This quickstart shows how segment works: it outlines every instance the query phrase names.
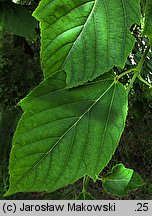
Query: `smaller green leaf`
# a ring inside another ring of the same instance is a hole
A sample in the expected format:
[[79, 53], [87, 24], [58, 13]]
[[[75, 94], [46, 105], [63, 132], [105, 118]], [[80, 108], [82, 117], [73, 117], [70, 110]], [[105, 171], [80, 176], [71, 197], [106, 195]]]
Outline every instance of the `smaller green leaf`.
[[131, 179], [128, 185], [127, 189], [130, 190], [135, 190], [139, 188], [140, 186], [144, 185], [144, 183], [142, 179], [137, 173], [133, 172], [132, 178]]
[[127, 195], [130, 190], [134, 190], [143, 185], [143, 181], [140, 176], [131, 169], [125, 168], [126, 167], [122, 164], [119, 164], [113, 167], [111, 172], [106, 176], [103, 182], [103, 188], [110, 193], [117, 196], [123, 196]]
[[16, 4], [12, 2], [0, 2], [0, 31], [3, 31], [12, 33], [17, 35], [22, 36], [26, 38], [33, 39], [33, 38], [35, 35], [36, 34], [35, 29], [37, 26], [37, 22], [35, 18], [33, 17], [32, 16], [28, 10], [21, 5]]
[[148, 36], [149, 37], [151, 48], [152, 46], [152, 12], [151, 14], [152, 8], [152, 1], [150, 0], [148, 0], [146, 1], [145, 14], [144, 29], [143, 34]]

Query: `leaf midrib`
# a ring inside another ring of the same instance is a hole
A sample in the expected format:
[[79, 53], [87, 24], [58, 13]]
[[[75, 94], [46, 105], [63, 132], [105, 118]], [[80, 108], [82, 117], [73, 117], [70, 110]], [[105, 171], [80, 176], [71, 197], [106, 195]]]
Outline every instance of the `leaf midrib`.
[[[78, 39], [79, 41], [79, 37], [80, 38], [83, 31], [88, 22], [88, 21], [92, 15], [93, 12], [96, 5], [97, 0], [94, 0], [94, 2], [94, 3], [91, 10], [89, 15], [87, 19], [86, 20], [86, 21], [83, 26], [75, 41], [74, 43], [73, 41], [73, 44], [70, 49], [69, 52], [68, 52], [66, 57], [61, 67], [61, 70], [64, 70], [64, 67], [66, 63], [67, 59], [69, 56], [74, 46], [77, 41]], [[91, 1], [88, 3], [93, 2], [93, 1], [92, 1]]]

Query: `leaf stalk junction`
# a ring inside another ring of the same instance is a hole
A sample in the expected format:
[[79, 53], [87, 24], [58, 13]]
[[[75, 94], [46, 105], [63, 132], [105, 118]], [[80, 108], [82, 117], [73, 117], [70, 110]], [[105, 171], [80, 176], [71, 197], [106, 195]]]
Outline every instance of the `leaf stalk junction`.
[[128, 74], [134, 72], [134, 74], [127, 89], [127, 93], [129, 94], [130, 90], [131, 90], [136, 79], [137, 78], [146, 85], [150, 87], [151, 89], [152, 87], [152, 85], [142, 78], [141, 73], [141, 69], [144, 63], [146, 57], [149, 51], [150, 47], [149, 45], [148, 45], [145, 51], [138, 64], [137, 67], [129, 69], [130, 70], [125, 71], [118, 76], [117, 75], [117, 80], [118, 80], [123, 77], [123, 76]]

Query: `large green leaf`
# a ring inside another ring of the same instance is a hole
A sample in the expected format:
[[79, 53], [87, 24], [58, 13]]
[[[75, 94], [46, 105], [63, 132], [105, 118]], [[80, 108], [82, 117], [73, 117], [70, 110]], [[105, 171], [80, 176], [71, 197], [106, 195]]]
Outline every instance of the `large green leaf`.
[[107, 165], [113, 154], [119, 141], [121, 135], [124, 128], [127, 111], [127, 95], [123, 86], [118, 82], [111, 79], [99, 80], [95, 82], [89, 83], [84, 86], [79, 87], [68, 90], [65, 87], [65, 73], [60, 73], [44, 81], [24, 99], [19, 104], [25, 112], [20, 121], [13, 140], [13, 145], [10, 160], [9, 171], [10, 169], [10, 189], [6, 195], [21, 191], [52, 191], [75, 181], [86, 174], [95, 180], [102, 169]]
[[148, 36], [150, 40], [150, 44], [152, 49], [152, 0], [146, 0], [145, 13], [144, 27], [144, 31], [143, 34]]
[[80, 0], [58, 0], [54, 1], [46, 0], [42, 0], [39, 6], [33, 14], [40, 22], [41, 32], [41, 49], [42, 67], [45, 77], [48, 77], [53, 74], [62, 69], [67, 73], [67, 87], [73, 87], [93, 79], [107, 71], [115, 65], [123, 68], [125, 64], [127, 56], [128, 56], [132, 49], [135, 41], [129, 30], [133, 23], [139, 23], [140, 17], [140, 0]]
[[0, 2], [0, 30], [12, 33], [18, 35], [28, 38], [33, 39], [33, 36], [34, 38], [36, 32], [35, 29], [37, 26], [37, 22], [35, 18], [31, 16], [30, 12], [27, 9], [20, 5], [16, 4], [12, 2], [7, 2], [7, 1], [5, 2]]
[[105, 190], [106, 190], [110, 193], [114, 195], [120, 196], [124, 196], [127, 195], [130, 190], [135, 190], [139, 187], [143, 185], [143, 181], [140, 176], [131, 169], [125, 168], [126, 167], [122, 164], [117, 164], [117, 165], [113, 167], [112, 171], [106, 176], [103, 182], [103, 186]]

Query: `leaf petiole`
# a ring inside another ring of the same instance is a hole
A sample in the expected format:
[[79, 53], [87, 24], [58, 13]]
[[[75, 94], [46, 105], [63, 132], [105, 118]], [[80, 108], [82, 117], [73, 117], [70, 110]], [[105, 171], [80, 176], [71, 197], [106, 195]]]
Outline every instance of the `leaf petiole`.
[[139, 73], [138, 77], [140, 81], [147, 85], [151, 88], [152, 88], [152, 85], [142, 78], [140, 74]]
[[83, 186], [82, 193], [84, 193], [84, 195], [87, 191], [87, 187], [89, 180], [89, 176], [85, 175], [83, 178]]
[[137, 68], [132, 68], [120, 74], [117, 78], [117, 80], [118, 80], [123, 77], [123, 76], [128, 74], [132, 72], [139, 71], [139, 69]]
[[104, 178], [98, 177], [100, 178], [96, 179], [102, 182], [104, 181]]
[[[147, 84], [148, 83], [144, 80], [143, 79], [140, 74], [140, 72], [146, 57], [149, 51], [150, 47], [149, 45], [148, 45], [144, 53], [137, 66], [134, 74], [127, 89], [127, 91], [128, 95], [130, 91], [133, 85], [133, 84], [135, 81], [137, 77], [143, 82]], [[148, 84], [149, 86], [149, 83]]]
[[140, 72], [139, 70], [135, 72], [133, 76], [127, 89], [127, 90], [128, 95], [133, 86], [133, 84], [138, 76]]

